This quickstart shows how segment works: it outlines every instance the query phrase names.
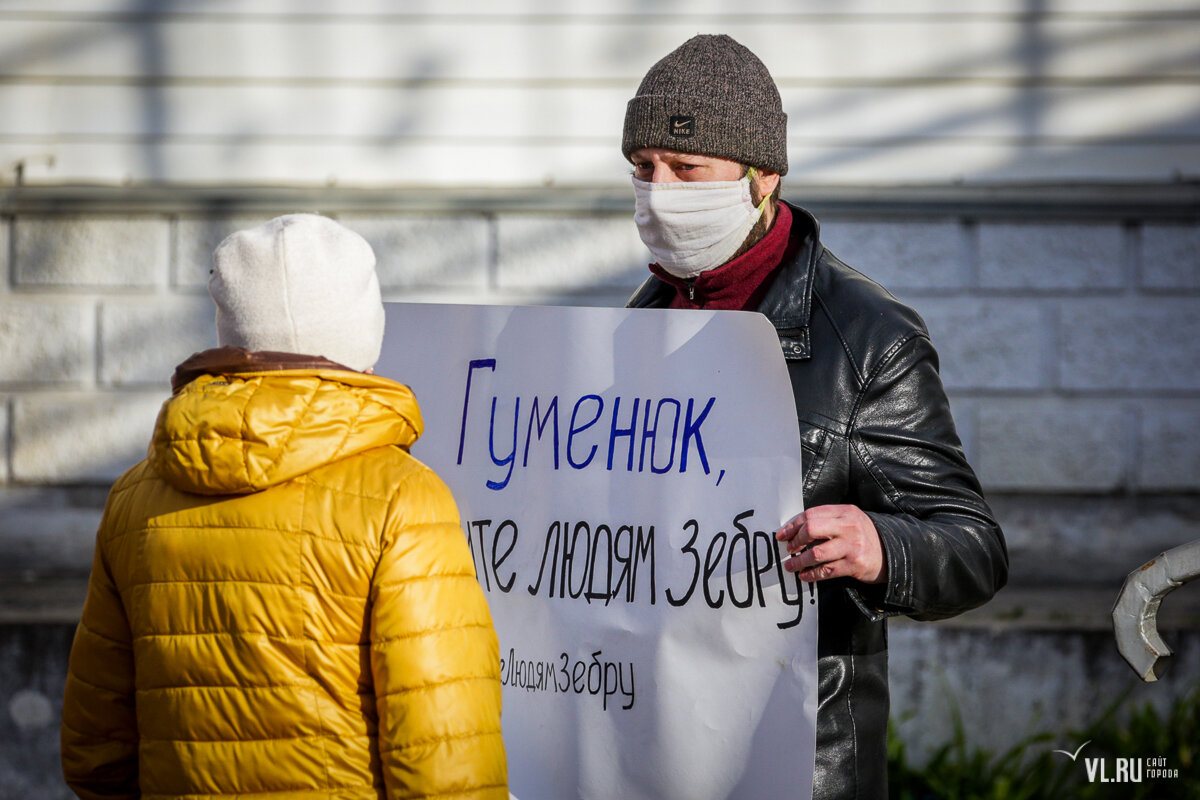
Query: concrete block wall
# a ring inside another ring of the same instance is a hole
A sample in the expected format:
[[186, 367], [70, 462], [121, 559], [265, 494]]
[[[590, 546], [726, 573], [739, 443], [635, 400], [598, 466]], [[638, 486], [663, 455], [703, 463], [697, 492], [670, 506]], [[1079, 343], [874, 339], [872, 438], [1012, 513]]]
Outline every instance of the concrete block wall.
[[[1083, 495], [1115, 511], [1146, 495], [1200, 495], [1200, 246], [1200, 226], [1194, 222], [1041, 220], [992, 218], [867, 216], [823, 214], [823, 241], [844, 260], [885, 284], [924, 315], [939, 352], [964, 445], [985, 486], [1002, 506], [1010, 496]], [[140, 457], [174, 366], [191, 353], [216, 344], [206, 286], [212, 249], [229, 232], [270, 219], [274, 210], [242, 210], [216, 216], [182, 212], [12, 214], [0, 226], [0, 254], [8, 258], [0, 291], [0, 497], [0, 514], [45, 489], [105, 485]], [[645, 275], [646, 254], [624, 209], [595, 213], [503, 210], [421, 213], [380, 208], [335, 214], [373, 243], [386, 299], [440, 302], [533, 303], [619, 305]], [[1169, 536], [1148, 531], [1117, 545], [1125, 562], [1135, 561], [1187, 531], [1171, 530]], [[15, 535], [37, 537], [0, 529], [0, 548]], [[1014, 557], [1022, 557], [1023, 537], [1016, 537]]]
[[847, 261], [881, 281], [923, 314], [942, 358], [942, 377], [952, 397], [965, 445], [985, 485], [993, 492], [1069, 492], [1108, 495], [1200, 490], [1200, 471], [1187, 441], [1200, 433], [1200, 299], [1196, 277], [1200, 272], [1200, 225], [1157, 223], [951, 220], [933, 223], [834, 221], [824, 225], [825, 242]]
[[[916, 750], [936, 746], [945, 728], [950, 692], [981, 740], [998, 746], [1029, 733], [1031, 724], [1077, 724], [1083, 707], [1100, 706], [1131, 682], [1108, 642], [1107, 615], [1125, 574], [1168, 547], [1200, 537], [1200, 223], [1120, 214], [1104, 219], [971, 213], [905, 214], [902, 209], [821, 210], [824, 242], [847, 262], [879, 280], [923, 315], [937, 344], [961, 437], [1006, 530], [1012, 561], [1011, 585], [988, 607], [945, 623], [895, 626], [892, 668], [895, 707]], [[107, 485], [142, 455], [175, 363], [216, 342], [206, 285], [211, 251], [226, 234], [292, 209], [245, 205], [214, 213], [192, 209], [12, 211], [0, 225], [0, 622], [10, 623], [14, 642], [67, 640], [28, 632], [44, 624], [67, 625], [75, 618]], [[332, 213], [372, 242], [386, 299], [400, 301], [619, 306], [645, 275], [646, 253], [621, 202], [559, 212], [552, 197], [533, 209], [487, 205], [417, 211], [409, 204], [379, 202]], [[1195, 643], [1200, 617], [1197, 586], [1164, 605], [1162, 628], [1185, 644], [1171, 679], [1152, 691], [1161, 704], [1200, 682]], [[1, 697], [20, 736], [53, 747], [50, 728], [29, 722], [30, 691], [58, 704], [54, 691], [9, 675]], [[1028, 653], [1056, 651], [1031, 672]], [[1072, 673], [1082, 682], [1068, 693], [1060, 690]], [[48, 653], [46, 662], [61, 670], [61, 654]]]
[[[0, 7], [0, 264], [0, 624], [0, 715], [0, 799], [66, 796], [54, 780], [56, 693], [108, 482], [140, 456], [175, 363], [214, 341], [205, 286], [210, 251], [225, 234], [286, 211], [325, 208], [328, 195], [366, 193], [333, 205], [338, 216], [373, 242], [389, 300], [619, 305], [644, 275], [645, 254], [629, 221], [627, 168], [612, 145], [626, 101], [651, 62], [697, 32], [727, 32], [759, 53], [777, 80], [790, 121], [788, 197], [803, 201], [802, 180], [834, 200], [819, 211], [834, 251], [918, 307], [935, 335], [961, 435], [1008, 535], [1014, 584], [981, 612], [940, 624], [894, 628], [892, 679], [898, 712], [921, 711], [902, 731], [938, 732], [935, 672], [971, 695], [963, 716], [992, 742], [1017, 732], [1031, 703], [1058, 720], [1109, 696], [1123, 672], [1097, 663], [1108, 606], [1124, 573], [1166, 548], [1200, 536], [1200, 413], [1196, 337], [1200, 316], [1200, 233], [1195, 190], [1200, 148], [1195, 0], [995, 0], [970, 9], [954, 3], [658, 3], [586, 0], [547, 12], [546, 4], [454, 0], [401, 11], [377, 0], [137, 4], [106, 0], [52, 3], [11, 0]], [[1174, 683], [1153, 687], [1161, 700], [1196, 678], [1194, 632]], [[1150, 209], [1103, 200], [1115, 185], [1151, 197]], [[1171, 626], [1200, 628], [1200, 612], [1179, 613], [1175, 598], [1163, 608]], [[1084, 674], [1070, 693], [1055, 674]], [[930, 188], [950, 202], [912, 202]]]

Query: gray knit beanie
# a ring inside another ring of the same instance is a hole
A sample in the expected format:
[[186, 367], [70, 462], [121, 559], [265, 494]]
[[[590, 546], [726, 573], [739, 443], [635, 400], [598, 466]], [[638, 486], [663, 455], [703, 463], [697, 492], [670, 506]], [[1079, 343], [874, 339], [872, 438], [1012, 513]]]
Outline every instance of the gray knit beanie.
[[786, 118], [777, 87], [764, 64], [751, 51], [727, 35], [696, 35], [652, 66], [638, 88], [637, 94], [627, 105], [621, 153], [628, 159], [633, 151], [651, 146], [685, 152], [725, 158], [750, 166], [767, 169], [783, 175], [787, 172]]
[[293, 214], [276, 218], [261, 226], [233, 233], [216, 248], [209, 290], [217, 306], [216, 315], [219, 344], [257, 351], [273, 351], [323, 357], [360, 372], [374, 365], [380, 356], [384, 326], [384, 313], [372, 248], [362, 237], [329, 218], [311, 214]]

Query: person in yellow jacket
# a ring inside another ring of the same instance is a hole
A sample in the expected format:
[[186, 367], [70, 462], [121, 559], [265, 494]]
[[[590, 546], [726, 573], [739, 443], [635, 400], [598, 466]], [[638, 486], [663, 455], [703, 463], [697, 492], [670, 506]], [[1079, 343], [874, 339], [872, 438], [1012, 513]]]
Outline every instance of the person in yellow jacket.
[[71, 651], [60, 733], [65, 780], [80, 798], [208, 798], [251, 795], [274, 798], [508, 798], [497, 639], [452, 496], [442, 481], [408, 451], [423, 429], [418, 405], [408, 387], [369, 373], [382, 348], [383, 312], [371, 248], [362, 238], [326, 217], [288, 215], [229, 237], [216, 249], [211, 283], [221, 347], [195, 355], [178, 367], [146, 457], [112, 487], [100, 525], [86, 603]]

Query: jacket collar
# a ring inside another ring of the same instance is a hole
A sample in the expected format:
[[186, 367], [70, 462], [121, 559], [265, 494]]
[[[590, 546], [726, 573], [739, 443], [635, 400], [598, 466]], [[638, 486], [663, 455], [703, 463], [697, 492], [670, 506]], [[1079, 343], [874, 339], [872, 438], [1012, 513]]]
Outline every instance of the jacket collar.
[[[816, 262], [824, 250], [819, 239], [819, 223], [813, 215], [798, 206], [786, 203], [793, 214], [791, 238], [780, 269], [775, 276], [757, 310], [765, 316], [776, 329], [784, 355], [787, 360], [805, 360], [811, 357], [811, 343], [809, 333], [813, 280]], [[638, 289], [627, 303], [627, 307], [664, 307], [669, 304], [676, 289], [655, 276], [651, 276]]]
[[252, 493], [294, 479], [339, 460], [367, 450], [389, 446], [407, 449], [419, 438], [424, 427], [417, 401], [409, 388], [385, 377], [353, 371], [321, 357], [220, 347], [191, 357], [177, 372], [177, 379], [186, 381], [161, 408], [148, 454], [150, 469], [178, 490], [203, 495]]
[[785, 358], [789, 360], [805, 360], [811, 356], [810, 325], [813, 281], [816, 263], [823, 251], [819, 238], [819, 223], [812, 214], [796, 206], [788, 204], [793, 214], [792, 235], [780, 269], [759, 306], [758, 311], [768, 318], [776, 329]]
[[194, 354], [178, 366], [172, 378], [172, 391], [176, 392], [197, 377], [210, 374], [234, 374], [282, 370], [329, 370], [352, 371], [347, 367], [320, 356], [312, 356], [270, 351], [250, 351], [243, 348], [223, 346]]
[[765, 235], [742, 253], [716, 268], [704, 271], [690, 279], [676, 278], [657, 264], [650, 264], [650, 271], [678, 291], [669, 304], [674, 308], [702, 308], [708, 310], [756, 310], [771, 283], [771, 279], [783, 263], [791, 241], [792, 215], [789, 207], [781, 203], [777, 208], [773, 222]]

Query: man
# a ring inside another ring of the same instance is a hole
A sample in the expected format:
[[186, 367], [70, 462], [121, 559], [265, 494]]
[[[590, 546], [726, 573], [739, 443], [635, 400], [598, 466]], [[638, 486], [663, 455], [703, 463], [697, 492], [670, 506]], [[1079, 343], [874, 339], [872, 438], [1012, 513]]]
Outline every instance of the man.
[[791, 554], [784, 566], [817, 585], [820, 598], [818, 638], [819, 677], [814, 798], [885, 798], [888, 701], [885, 618], [902, 613], [921, 620], [947, 617], [986, 602], [1007, 580], [1007, 556], [1002, 534], [963, 455], [937, 371], [937, 357], [920, 317], [869, 279], [845, 265], [820, 243], [818, 222], [804, 210], [778, 199], [781, 176], [787, 173], [786, 119], [775, 83], [757, 56], [727, 36], [696, 36], [652, 66], [627, 108], [621, 148], [633, 165], [637, 226], [655, 259], [651, 276], [630, 299], [629, 306], [750, 310], [764, 314], [776, 327], [792, 381], [804, 458], [805, 509], [776, 533]]
[[501, 735], [498, 643], [452, 497], [439, 478], [407, 452], [422, 430], [420, 411], [408, 387], [370, 374], [381, 350], [384, 317], [372, 250], [365, 240], [331, 220], [315, 215], [289, 215], [229, 237], [216, 249], [211, 284], [221, 348], [194, 355], [177, 369], [145, 460], [120, 477], [110, 494], [100, 526], [86, 603], [70, 656], [62, 719], [62, 763], [67, 782], [80, 798], [189, 797], [355, 798], [444, 797], [508, 800], [505, 756]]

